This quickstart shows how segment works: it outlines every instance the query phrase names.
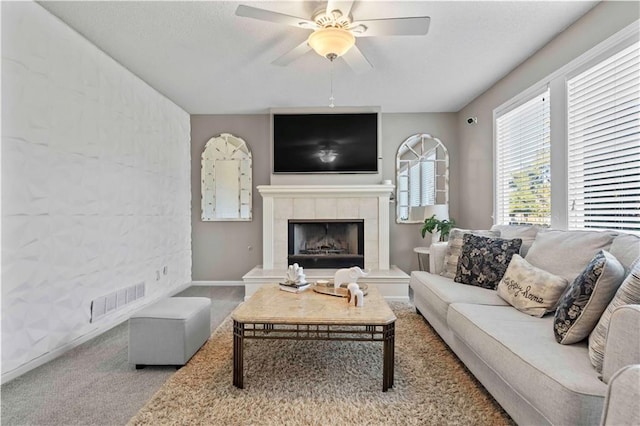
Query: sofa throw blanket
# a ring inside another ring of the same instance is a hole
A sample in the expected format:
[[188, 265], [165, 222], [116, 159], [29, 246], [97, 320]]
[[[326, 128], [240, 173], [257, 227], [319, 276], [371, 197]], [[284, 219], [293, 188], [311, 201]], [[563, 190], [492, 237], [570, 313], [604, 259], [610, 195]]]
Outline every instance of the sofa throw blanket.
[[470, 234], [466, 234], [463, 238], [463, 242], [462, 251], [458, 262], [456, 275], [454, 281], [465, 284], [473, 285], [494, 290], [502, 279], [513, 256], [519, 253], [522, 243], [522, 239], [506, 239], [486, 237]]

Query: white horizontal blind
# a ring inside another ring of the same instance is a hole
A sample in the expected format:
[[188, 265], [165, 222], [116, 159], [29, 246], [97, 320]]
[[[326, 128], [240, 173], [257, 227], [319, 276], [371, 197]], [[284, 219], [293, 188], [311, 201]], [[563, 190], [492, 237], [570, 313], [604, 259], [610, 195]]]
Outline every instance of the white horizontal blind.
[[569, 229], [606, 228], [640, 232], [640, 43], [636, 43], [574, 77], [567, 81], [568, 112], [568, 225]]
[[397, 181], [398, 189], [398, 197], [397, 201], [398, 207], [398, 213], [399, 217], [403, 220], [409, 220], [409, 181], [408, 168], [404, 166], [398, 173]]
[[435, 151], [433, 151], [421, 161], [421, 200], [423, 206], [433, 205], [436, 204], [436, 186], [435, 188], [436, 178], [435, 174], [436, 170], [435, 163], [436, 156]]
[[412, 207], [417, 207], [421, 205], [421, 193], [420, 189], [421, 185], [421, 169], [419, 160], [414, 162], [412, 162], [409, 168], [409, 205]]
[[496, 122], [496, 224], [528, 224], [549, 225], [551, 209], [550, 156], [550, 93], [548, 88], [544, 93], [538, 94], [523, 104], [497, 117]]

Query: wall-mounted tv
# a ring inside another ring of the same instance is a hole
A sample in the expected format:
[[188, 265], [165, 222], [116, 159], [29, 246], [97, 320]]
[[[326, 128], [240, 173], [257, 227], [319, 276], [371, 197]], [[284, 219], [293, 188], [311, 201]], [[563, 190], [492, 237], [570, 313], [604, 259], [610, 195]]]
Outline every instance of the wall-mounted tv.
[[273, 173], [376, 173], [378, 169], [378, 113], [373, 113], [312, 113], [308, 114], [273, 114]]

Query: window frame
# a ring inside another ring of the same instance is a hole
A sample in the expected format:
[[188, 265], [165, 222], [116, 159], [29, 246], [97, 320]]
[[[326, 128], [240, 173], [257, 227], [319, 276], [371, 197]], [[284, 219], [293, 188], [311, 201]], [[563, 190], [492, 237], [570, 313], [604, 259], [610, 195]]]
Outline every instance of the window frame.
[[[548, 84], [541, 84], [534, 86], [521, 94], [514, 102], [509, 103], [498, 109], [494, 110], [493, 115], [493, 212], [492, 217], [496, 225], [498, 222], [498, 189], [500, 182], [498, 182], [498, 128], [497, 123], [498, 119], [534, 99], [549, 91], [549, 100], [551, 103], [553, 98], [550, 92], [550, 88]], [[550, 199], [550, 204], [552, 207], [552, 200]]]
[[[548, 86], [550, 90], [550, 128], [551, 144], [550, 173], [552, 178], [551, 185], [551, 228], [567, 230], [569, 222], [568, 177], [568, 144], [569, 130], [568, 126], [567, 83], [569, 79], [636, 42], [640, 41], [640, 27], [636, 21], [587, 51], [502, 104], [493, 110], [493, 223], [497, 225], [497, 194], [496, 190], [497, 164], [496, 160], [497, 128], [496, 121], [498, 117], [522, 104], [539, 92], [543, 91]], [[629, 229], [622, 232], [635, 233]]]

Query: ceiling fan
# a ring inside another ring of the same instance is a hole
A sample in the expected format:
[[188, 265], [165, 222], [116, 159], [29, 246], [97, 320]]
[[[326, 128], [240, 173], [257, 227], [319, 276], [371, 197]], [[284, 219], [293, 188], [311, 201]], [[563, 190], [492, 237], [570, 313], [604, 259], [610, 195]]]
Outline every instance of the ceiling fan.
[[370, 37], [403, 35], [414, 36], [427, 34], [431, 18], [427, 16], [413, 17], [389, 18], [355, 21], [350, 14], [354, 0], [329, 0], [325, 8], [317, 10], [310, 19], [296, 17], [276, 12], [244, 5], [239, 5], [235, 12], [237, 16], [246, 17], [271, 22], [288, 25], [313, 31], [306, 40], [296, 47], [273, 61], [274, 64], [284, 66], [298, 58], [312, 49], [322, 56], [332, 61], [341, 56], [356, 73], [365, 72], [373, 68], [369, 62], [355, 44], [358, 37]]

